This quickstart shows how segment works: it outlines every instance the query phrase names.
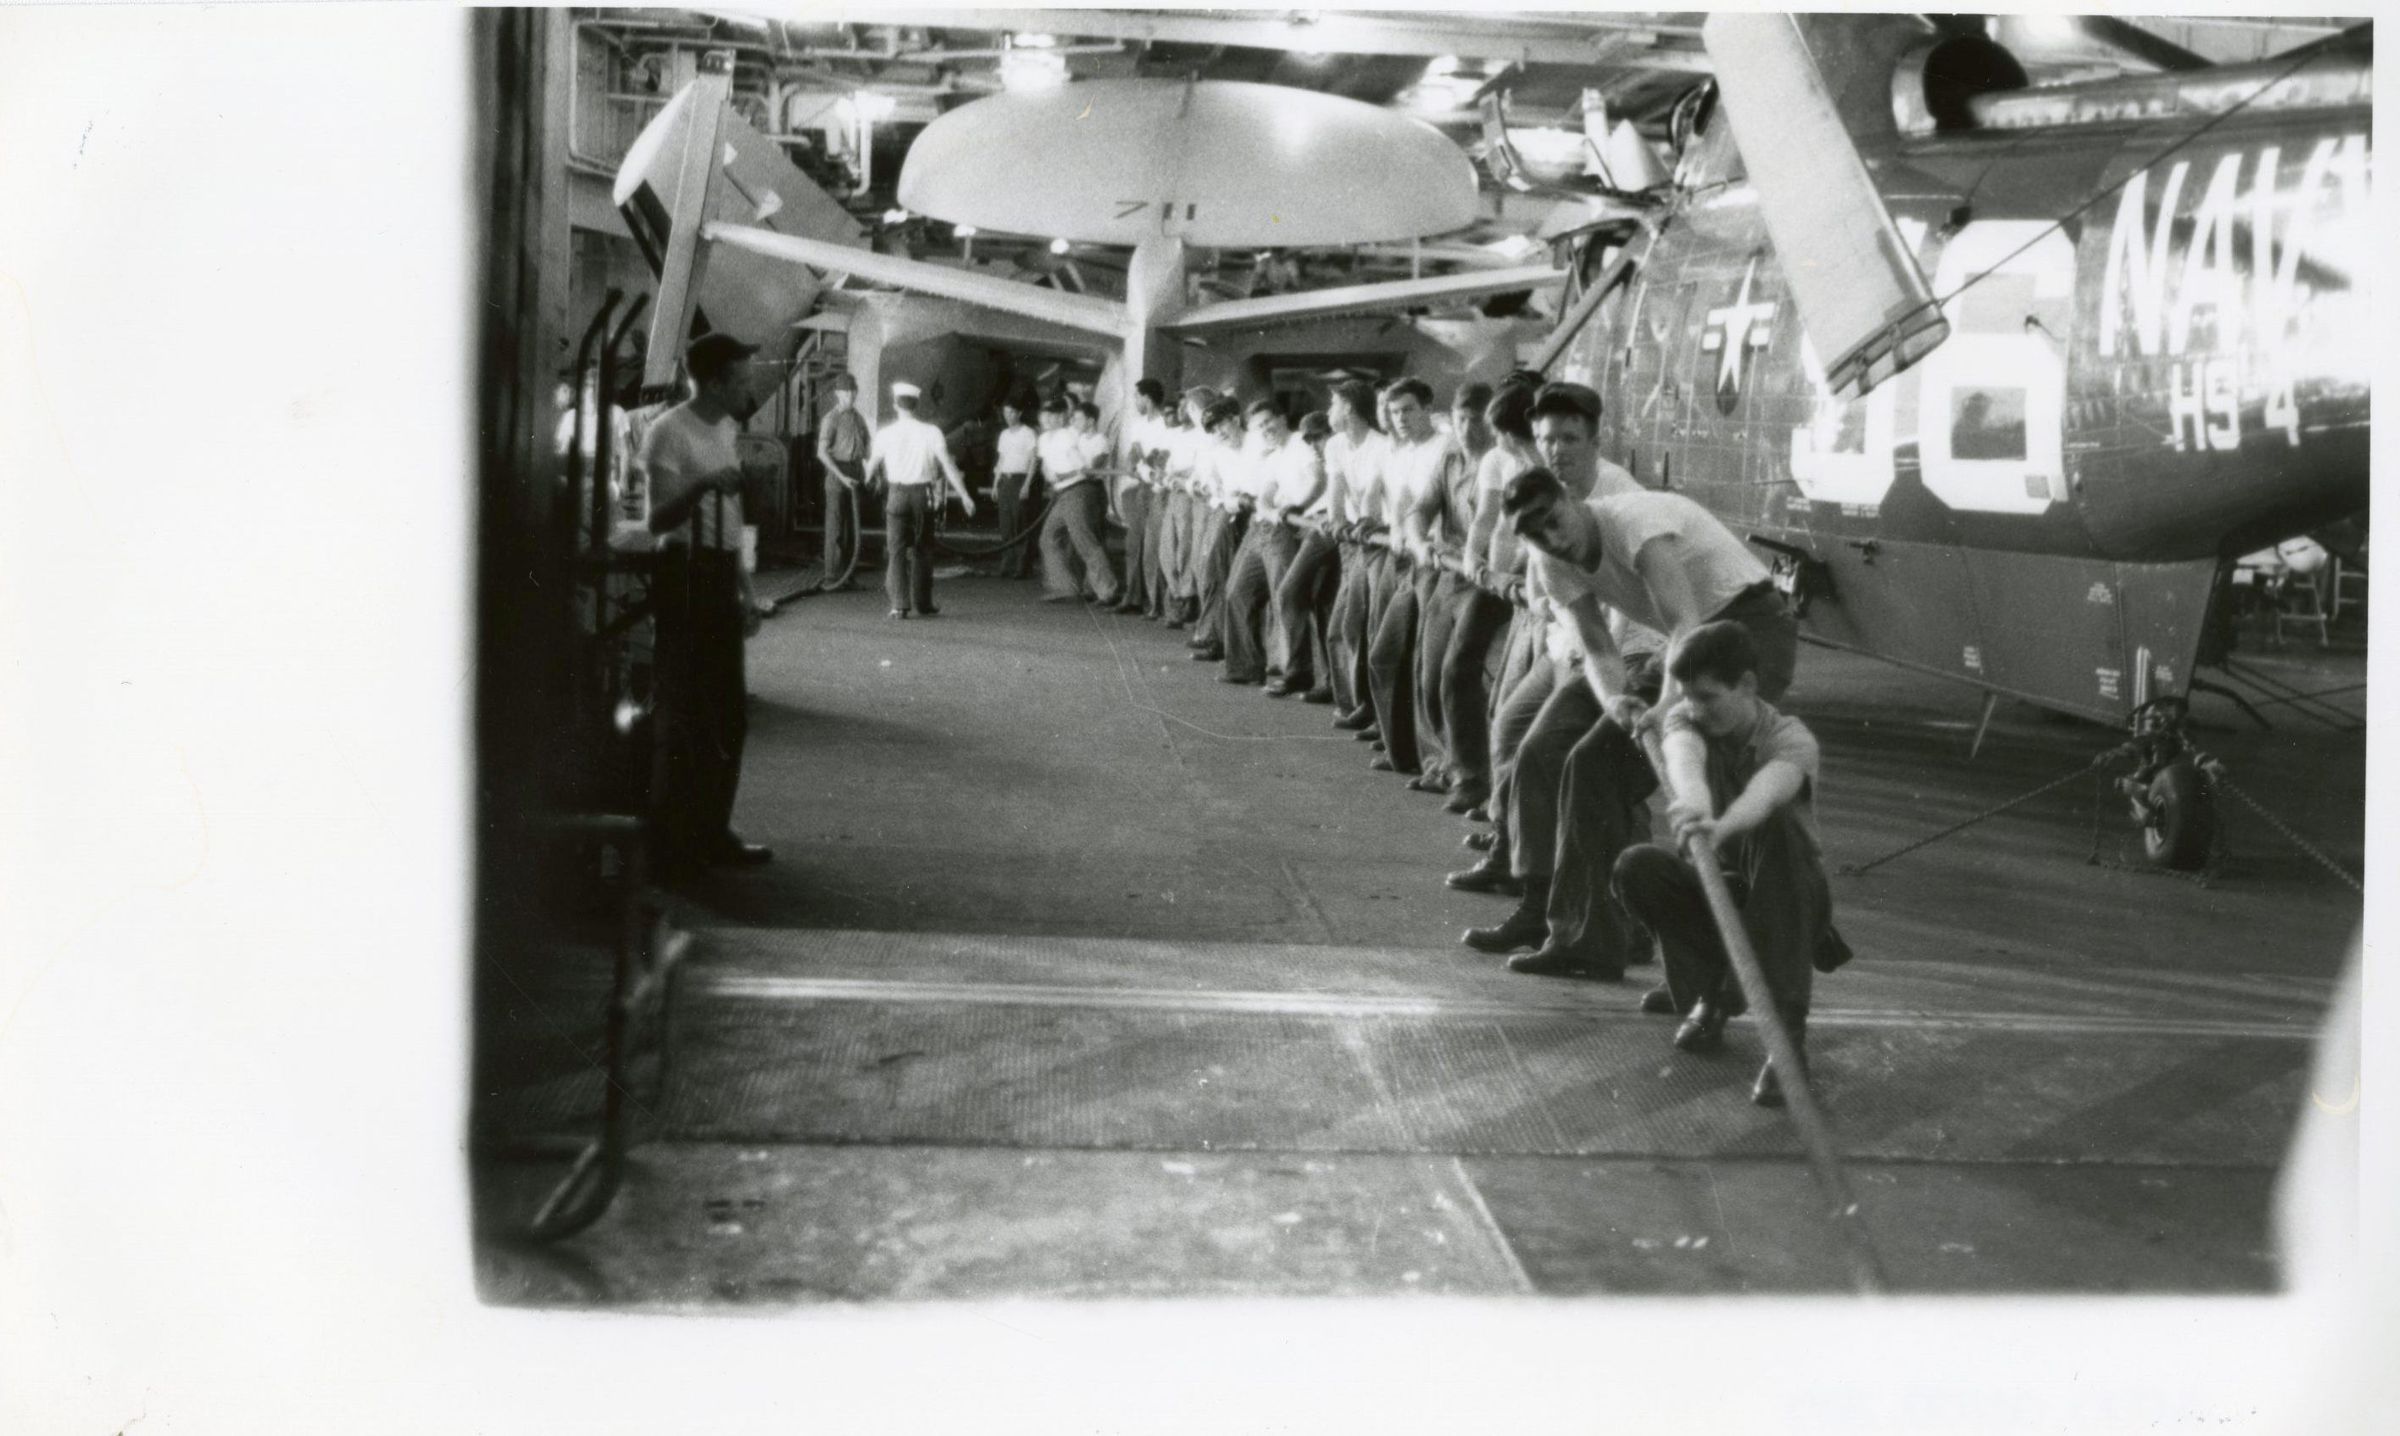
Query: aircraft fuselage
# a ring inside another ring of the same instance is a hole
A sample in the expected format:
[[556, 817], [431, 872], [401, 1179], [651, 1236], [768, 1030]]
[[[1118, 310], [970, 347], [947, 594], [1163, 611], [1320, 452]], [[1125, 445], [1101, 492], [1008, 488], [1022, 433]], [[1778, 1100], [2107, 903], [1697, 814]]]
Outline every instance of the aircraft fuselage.
[[1850, 403], [1828, 394], [1747, 183], [1689, 184], [1638, 260], [1636, 277], [1564, 358], [1565, 373], [1604, 394], [1603, 449], [1647, 483], [1685, 492], [1820, 579], [1805, 618], [1814, 636], [2094, 717], [2119, 719], [2135, 701], [2187, 685], [2210, 587], [2221, 560], [2366, 508], [2371, 368], [2368, 107], [2232, 115], [2195, 139], [2196, 119], [1977, 132], [1900, 141], [1865, 159], [1953, 327], [1950, 338], [1919, 364]]

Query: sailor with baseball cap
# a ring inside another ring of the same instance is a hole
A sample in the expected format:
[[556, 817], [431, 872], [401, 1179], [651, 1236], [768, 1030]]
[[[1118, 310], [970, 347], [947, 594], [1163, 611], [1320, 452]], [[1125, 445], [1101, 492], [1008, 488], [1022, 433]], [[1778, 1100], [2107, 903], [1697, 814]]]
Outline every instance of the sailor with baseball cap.
[[939, 499], [935, 487], [946, 479], [970, 518], [976, 507], [940, 428], [916, 415], [923, 391], [913, 383], [899, 381], [890, 386], [895, 416], [873, 439], [868, 468], [870, 479], [880, 478], [885, 493], [886, 587], [891, 619], [906, 619], [912, 612], [930, 617], [939, 611], [932, 602], [932, 529]]

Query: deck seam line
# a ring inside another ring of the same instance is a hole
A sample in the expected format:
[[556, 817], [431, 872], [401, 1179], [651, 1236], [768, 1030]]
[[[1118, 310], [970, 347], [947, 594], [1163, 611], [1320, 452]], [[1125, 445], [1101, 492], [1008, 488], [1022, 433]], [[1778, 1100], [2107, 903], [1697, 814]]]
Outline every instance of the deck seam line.
[[[1543, 1006], [1411, 996], [1063, 986], [1047, 984], [982, 984], [696, 972], [686, 975], [701, 995], [775, 1001], [876, 1002], [910, 1006], [1011, 1006], [1240, 1015], [1351, 1018], [1573, 1019], [1603, 1024], [1656, 1025], [1632, 1007]], [[2315, 1028], [2217, 1021], [2013, 1013], [1975, 1013], [1819, 1008], [1810, 1013], [1813, 1028], [1903, 1028], [2061, 1036], [2156, 1036], [2307, 1043], [2316, 1040]]]

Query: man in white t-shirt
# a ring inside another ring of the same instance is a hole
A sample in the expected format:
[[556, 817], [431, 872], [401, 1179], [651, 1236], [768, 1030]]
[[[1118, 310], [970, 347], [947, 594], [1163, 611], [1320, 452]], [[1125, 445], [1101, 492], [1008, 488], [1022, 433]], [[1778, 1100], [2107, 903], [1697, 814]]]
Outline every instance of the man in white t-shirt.
[[1217, 662], [1225, 658], [1222, 634], [1225, 587], [1243, 534], [1244, 500], [1249, 484], [1248, 461], [1243, 452], [1244, 418], [1242, 406], [1233, 399], [1219, 398], [1201, 415], [1205, 438], [1198, 447], [1192, 471], [1192, 487], [1200, 509], [1194, 561], [1196, 616], [1187, 646], [1194, 651], [1194, 661]]
[[1002, 403], [1003, 426], [995, 444], [995, 494], [1000, 535], [1005, 547], [999, 558], [999, 573], [1003, 578], [1021, 579], [1031, 575], [1030, 555], [1035, 538], [1023, 533], [1032, 498], [1036, 464], [1037, 430], [1026, 421], [1028, 408], [1024, 400], [1013, 395]]
[[1195, 473], [1202, 450], [1209, 441], [1201, 419], [1218, 397], [1209, 386], [1193, 386], [1180, 397], [1180, 421], [1165, 430], [1159, 467], [1164, 512], [1160, 526], [1160, 575], [1168, 594], [1167, 627], [1183, 628], [1197, 620], [1197, 549], [1200, 533], [1201, 504], [1196, 493]]
[[1125, 532], [1125, 592], [1117, 611], [1156, 617], [1160, 611], [1157, 541], [1158, 516], [1151, 481], [1150, 456], [1163, 447], [1164, 386], [1156, 378], [1144, 378], [1136, 383], [1115, 466], [1119, 476], [1114, 480], [1114, 511]]
[[[1639, 822], [1627, 804], [1611, 796], [1612, 765], [1623, 757], [1621, 739], [1602, 734], [1602, 702], [1582, 673], [1584, 658], [1579, 633], [1551, 591], [1544, 570], [1517, 541], [1516, 558], [1526, 566], [1531, 610], [1541, 615], [1541, 644], [1550, 657], [1547, 691], [1507, 760], [1507, 799], [1493, 810], [1504, 824], [1486, 863], [1449, 877], [1450, 885], [1469, 890], [1514, 890], [1523, 897], [1517, 912], [1499, 926], [1470, 931], [1466, 942], [1493, 952], [1528, 945], [1539, 951], [1511, 961], [1520, 971], [1605, 974], [1646, 956], [1606, 897], [1606, 867], [1586, 854], [1619, 848], [1631, 838], [1613, 827]], [[1562, 383], [1541, 386], [1526, 411], [1533, 448], [1572, 499], [1643, 492], [1628, 472], [1600, 457], [1594, 444], [1601, 400], [1585, 385]], [[1604, 616], [1635, 691], [1655, 695], [1664, 638], [1609, 609]], [[1506, 486], [1493, 499], [1495, 548], [1515, 530], [1499, 517]]]
[[1290, 645], [1278, 631], [1272, 600], [1298, 547], [1298, 536], [1290, 520], [1315, 501], [1325, 486], [1321, 460], [1315, 448], [1295, 433], [1271, 399], [1251, 403], [1246, 415], [1250, 464], [1252, 518], [1228, 581], [1223, 638], [1227, 652], [1223, 682], [1259, 684], [1284, 673], [1277, 665]]
[[653, 495], [648, 525], [661, 539], [653, 582], [658, 726], [651, 795], [669, 871], [686, 871], [702, 864], [745, 865], [770, 861], [770, 849], [744, 840], [730, 827], [747, 728], [744, 640], [758, 622], [742, 561], [741, 472], [737, 440], [741, 422], [757, 409], [758, 396], [749, 362], [756, 348], [718, 332], [692, 342], [685, 354], [694, 396], [652, 420], [642, 438], [641, 463]]
[[[1448, 468], [1446, 481], [1422, 494], [1405, 522], [1430, 556], [1415, 576], [1420, 613], [1415, 675], [1417, 734], [1423, 773], [1408, 784], [1413, 790], [1448, 794], [1448, 811], [1463, 813], [1487, 797], [1479, 777], [1487, 740], [1481, 712], [1486, 702], [1480, 648], [1475, 655], [1476, 673], [1445, 695], [1444, 672], [1473, 585], [1452, 567], [1466, 558], [1473, 524], [1478, 466], [1494, 440], [1483, 411], [1492, 397], [1491, 385], [1472, 381], [1454, 395], [1446, 440], [1460, 461]], [[1466, 758], [1454, 753], [1452, 708], [1476, 707], [1474, 717], [1460, 716], [1459, 725], [1471, 737]]]
[[[1761, 696], [1779, 697], [1791, 681], [1798, 627], [1760, 560], [1709, 512], [1682, 495], [1637, 489], [1574, 500], [1551, 469], [1536, 467], [1512, 477], [1503, 497], [1503, 513], [1533, 553], [1529, 565], [1567, 619], [1598, 714], [1582, 733], [1573, 734], [1574, 719], [1538, 726], [1520, 751], [1515, 869], [1527, 890], [1515, 924], [1537, 898], [1544, 899], [1539, 951], [1510, 961], [1513, 969], [1540, 975], [1616, 976], [1647, 954], [1635, 950], [1628, 921], [1605, 894], [1606, 876], [1623, 847], [1645, 829], [1645, 802], [1657, 783], [1637, 740], [1642, 727], [1678, 697], [1675, 679], [1627, 661], [1611, 613], [1672, 641], [1704, 623], [1723, 620], [1743, 624], [1755, 642]], [[1592, 427], [1544, 403], [1536, 403], [1537, 445], [1569, 454]], [[1537, 778], [1544, 779], [1556, 764], [1556, 820], [1548, 837], [1534, 830], [1541, 820]], [[1563, 713], [1575, 700], [1553, 694]]]
[[[1724, 1022], [1748, 1006], [1732, 971], [1698, 874], [1680, 849], [1695, 837], [1706, 836], [1722, 864], [1775, 1007], [1795, 1046], [1803, 1044], [1815, 972], [1833, 972], [1852, 955], [1835, 928], [1813, 805], [1820, 764], [1817, 741], [1801, 721], [1779, 712], [1763, 698], [1752, 630], [1741, 623], [1721, 620], [1700, 624], [1678, 637], [1666, 669], [1681, 698], [1665, 711], [1661, 745], [1668, 778], [1674, 849], [1644, 843], [1627, 847], [1610, 865], [1617, 899], [1654, 934], [1665, 970], [1669, 1008], [1687, 1015], [1673, 1038], [1678, 1049], [1701, 1053], [1721, 1047]], [[1751, 1096], [1759, 1105], [1781, 1106], [1785, 1096], [1771, 1066], [1761, 1068]]]
[[[1327, 522], [1333, 541], [1334, 557], [1315, 561], [1335, 563], [1339, 569], [1327, 624], [1328, 673], [1319, 676], [1320, 685], [1330, 689], [1338, 728], [1356, 732], [1372, 731], [1373, 717], [1366, 661], [1372, 633], [1369, 623], [1376, 570], [1387, 556], [1363, 543], [1370, 497], [1379, 492], [1379, 470], [1386, 448], [1383, 434], [1374, 426], [1379, 404], [1374, 386], [1363, 380], [1348, 380], [1332, 389], [1327, 412], [1333, 429], [1325, 450], [1328, 479]], [[1312, 555], [1305, 549], [1295, 565], [1306, 571]]]
[[1463, 775], [1470, 784], [1480, 775], [1486, 796], [1468, 815], [1491, 824], [1492, 832], [1470, 836], [1467, 845], [1487, 852], [1483, 862], [1447, 878], [1451, 886], [1477, 891], [1513, 890], [1507, 842], [1514, 758], [1552, 688], [1553, 673], [1543, 639], [1548, 627], [1547, 607], [1528, 591], [1521, 549], [1509, 527], [1499, 521], [1501, 494], [1508, 477], [1541, 461], [1534, 449], [1531, 414], [1539, 377], [1520, 373], [1502, 383], [1485, 412], [1496, 441], [1478, 465], [1475, 515], [1469, 542], [1469, 559], [1483, 587], [1462, 619], [1462, 629], [1486, 621], [1482, 600], [1500, 609], [1501, 630], [1493, 645], [1501, 650], [1495, 678], [1483, 768]]
[[1334, 430], [1324, 411], [1305, 414], [1296, 436], [1314, 452], [1319, 480], [1313, 498], [1290, 519], [1294, 532], [1293, 553], [1271, 595], [1275, 649], [1269, 654], [1269, 669], [1276, 675], [1265, 688], [1269, 696], [1280, 698], [1299, 693], [1310, 703], [1335, 703], [1330, 633], [1341, 577], [1340, 553], [1334, 533], [1342, 521], [1341, 483], [1330, 456]]
[[1096, 409], [1056, 396], [1044, 403], [1036, 455], [1051, 502], [1040, 539], [1047, 603], [1074, 602], [1087, 591], [1105, 607], [1117, 603], [1121, 595], [1103, 539], [1107, 445], [1096, 429]]
[[976, 508], [942, 430], [917, 415], [922, 391], [914, 383], [896, 382], [891, 386], [895, 416], [874, 438], [869, 465], [870, 476], [879, 476], [885, 489], [886, 589], [892, 619], [906, 619], [913, 613], [930, 618], [940, 611], [933, 603], [932, 529], [940, 502], [939, 487], [946, 481], [970, 518]]
[[1426, 495], [1455, 488], [1464, 457], [1433, 424], [1430, 388], [1420, 379], [1404, 378], [1387, 387], [1383, 395], [1391, 427], [1390, 451], [1382, 468], [1385, 529], [1396, 534], [1407, 567], [1396, 573], [1369, 651], [1370, 692], [1385, 751], [1370, 767], [1416, 777], [1422, 772], [1414, 688], [1421, 611], [1418, 572], [1432, 573], [1432, 547], [1421, 530], [1403, 525]]

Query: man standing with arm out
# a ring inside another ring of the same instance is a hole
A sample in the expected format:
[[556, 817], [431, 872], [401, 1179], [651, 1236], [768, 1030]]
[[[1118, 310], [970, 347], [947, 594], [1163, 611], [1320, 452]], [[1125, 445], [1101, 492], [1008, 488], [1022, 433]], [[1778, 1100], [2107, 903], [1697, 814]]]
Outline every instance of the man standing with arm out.
[[[1677, 1048], [1700, 1053], [1721, 1046], [1724, 1022], [1747, 1008], [1697, 873], [1679, 850], [1695, 834], [1713, 842], [1776, 1007], [1796, 1048], [1803, 1045], [1815, 971], [1832, 972], [1851, 955], [1832, 923], [1832, 902], [1813, 814], [1820, 749], [1805, 724], [1777, 710], [1762, 697], [1753, 632], [1739, 622], [1717, 621], [1697, 626], [1677, 640], [1667, 671], [1683, 696], [1665, 712], [1661, 747], [1671, 783], [1669, 815], [1678, 852], [1646, 843], [1628, 848], [1613, 862], [1613, 888], [1621, 902], [1656, 935], [1674, 1008], [1688, 1014], [1673, 1040]], [[1763, 1066], [1752, 1089], [1754, 1103], [1781, 1106], [1784, 1094], [1771, 1066]]]
[[815, 453], [823, 472], [825, 509], [822, 552], [824, 573], [820, 586], [829, 591], [850, 589], [857, 586], [845, 577], [836, 582], [841, 572], [841, 550], [845, 542], [855, 547], [862, 539], [857, 527], [857, 491], [865, 476], [873, 435], [856, 408], [857, 380], [845, 371], [831, 379], [829, 409], [819, 427]]
[[650, 531], [663, 537], [654, 579], [659, 726], [654, 764], [653, 801], [668, 868], [680, 872], [702, 864], [745, 865], [770, 861], [770, 849], [744, 841], [730, 826], [746, 735], [745, 639], [758, 622], [741, 560], [743, 523], [737, 435], [758, 401], [747, 364], [756, 348], [718, 332], [694, 341], [685, 353], [694, 396], [655, 418], [643, 436], [640, 461], [651, 489]]
[[970, 518], [976, 507], [940, 429], [917, 416], [922, 390], [905, 381], [892, 384], [894, 419], [875, 435], [868, 470], [884, 484], [887, 555], [886, 588], [890, 619], [907, 619], [912, 611], [930, 617], [940, 612], [932, 603], [932, 527], [938, 501], [937, 486], [946, 480], [955, 493]]

